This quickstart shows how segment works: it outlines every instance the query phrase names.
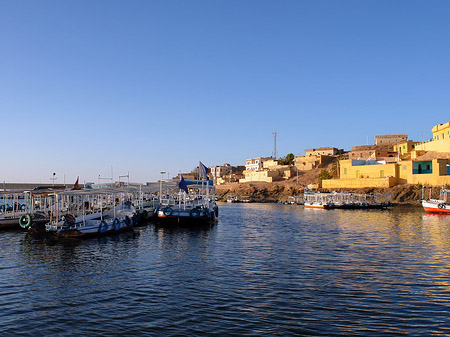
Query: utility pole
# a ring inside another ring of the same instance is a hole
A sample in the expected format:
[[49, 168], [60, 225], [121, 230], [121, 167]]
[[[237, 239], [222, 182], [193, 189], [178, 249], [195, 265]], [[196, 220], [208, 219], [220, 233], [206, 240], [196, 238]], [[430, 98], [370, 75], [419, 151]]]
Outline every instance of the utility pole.
[[277, 132], [273, 132], [274, 138], [274, 143], [273, 154], [272, 156], [275, 161], [277, 157], [276, 139], [277, 137]]

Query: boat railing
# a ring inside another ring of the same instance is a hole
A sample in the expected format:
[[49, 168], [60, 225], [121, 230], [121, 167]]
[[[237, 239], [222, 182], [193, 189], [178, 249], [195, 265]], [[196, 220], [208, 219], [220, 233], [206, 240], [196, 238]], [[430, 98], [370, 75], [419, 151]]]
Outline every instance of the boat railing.
[[24, 213], [27, 207], [24, 193], [0, 193], [0, 215], [7, 217], [14, 217]]
[[350, 206], [354, 205], [358, 206], [373, 205], [389, 205], [391, 202], [391, 195], [388, 193], [378, 193], [362, 194], [336, 191], [331, 193], [311, 192], [305, 193], [303, 197], [305, 202], [313, 203], [326, 204], [338, 206]]

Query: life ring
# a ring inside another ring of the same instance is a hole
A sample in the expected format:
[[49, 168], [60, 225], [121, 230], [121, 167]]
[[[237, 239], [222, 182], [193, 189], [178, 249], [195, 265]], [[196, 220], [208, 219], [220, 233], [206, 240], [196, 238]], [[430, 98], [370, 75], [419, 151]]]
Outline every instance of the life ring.
[[23, 228], [25, 229], [31, 226], [32, 222], [32, 219], [30, 214], [28, 213], [24, 214], [19, 218], [19, 225]]
[[103, 233], [107, 231], [109, 226], [108, 225], [104, 220], [102, 220], [99, 226], [98, 231], [99, 233]]
[[191, 208], [190, 215], [191, 217], [198, 218], [200, 215], [200, 211], [198, 209], [194, 208], [192, 210]]
[[125, 224], [128, 226], [130, 226], [132, 222], [131, 221], [130, 217], [129, 216], [125, 216]]
[[443, 209], [444, 208], [444, 204], [440, 203], [438, 206], [438, 208]]
[[114, 230], [118, 231], [120, 228], [120, 221], [116, 218], [115, 218], [112, 225], [113, 225]]
[[163, 213], [165, 216], [169, 216], [172, 215], [173, 211], [171, 207], [165, 207], [167, 208], [163, 209]]

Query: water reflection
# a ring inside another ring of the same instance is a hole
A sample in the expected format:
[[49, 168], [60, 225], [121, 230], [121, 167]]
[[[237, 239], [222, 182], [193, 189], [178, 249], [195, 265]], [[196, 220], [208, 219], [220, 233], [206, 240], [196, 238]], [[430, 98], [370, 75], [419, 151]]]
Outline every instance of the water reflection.
[[219, 224], [208, 228], [164, 227], [153, 224], [136, 229], [135, 234], [125, 233], [117, 236], [79, 241], [54, 242], [41, 238], [30, 238], [24, 233], [0, 233], [0, 252], [3, 262], [0, 268], [0, 308], [5, 319], [0, 325], [3, 333], [24, 332], [34, 335], [69, 335], [75, 331], [79, 334], [132, 335], [308, 335], [321, 336], [354, 334], [367, 335], [449, 333], [450, 320], [447, 314], [450, 309], [450, 238], [449, 217], [427, 216], [418, 208], [395, 208], [388, 210], [311, 210], [300, 206], [259, 204], [222, 204]]

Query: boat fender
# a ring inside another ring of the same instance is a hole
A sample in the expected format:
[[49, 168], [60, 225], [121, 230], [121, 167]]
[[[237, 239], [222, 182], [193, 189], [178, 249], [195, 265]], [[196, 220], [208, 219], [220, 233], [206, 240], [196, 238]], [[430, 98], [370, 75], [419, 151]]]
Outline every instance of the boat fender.
[[138, 225], [138, 224], [140, 220], [140, 213], [138, 212], [134, 214], [132, 218], [133, 218], [133, 225]]
[[128, 227], [129, 226], [131, 225], [131, 220], [129, 216], [125, 216], [125, 223]]
[[438, 208], [442, 209], [443, 207], [444, 209], [444, 206], [441, 202], [438, 206]]
[[118, 231], [120, 228], [120, 222], [116, 217], [113, 222], [113, 226], [114, 230]]
[[102, 220], [99, 226], [98, 231], [99, 233], [103, 233], [107, 231], [108, 229], [108, 224], [103, 220]]
[[200, 213], [198, 209], [194, 208], [192, 210], [191, 208], [190, 215], [192, 217], [198, 218], [200, 215]]
[[19, 218], [19, 225], [23, 228], [25, 229], [31, 226], [32, 222], [32, 219], [30, 214], [28, 213], [24, 214]]
[[168, 208], [163, 209], [163, 213], [165, 216], [169, 216], [172, 215], [173, 211], [171, 207], [166, 207]]

